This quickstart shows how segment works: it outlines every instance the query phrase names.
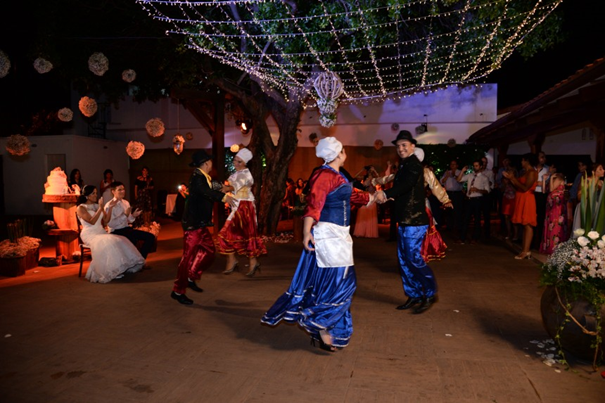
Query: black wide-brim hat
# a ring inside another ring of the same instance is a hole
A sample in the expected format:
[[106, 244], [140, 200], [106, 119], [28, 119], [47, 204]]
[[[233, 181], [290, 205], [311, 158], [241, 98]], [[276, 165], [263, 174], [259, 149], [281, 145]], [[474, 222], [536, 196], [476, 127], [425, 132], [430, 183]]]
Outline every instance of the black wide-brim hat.
[[212, 155], [210, 155], [203, 150], [198, 150], [200, 151], [195, 152], [192, 157], [192, 162], [188, 164], [191, 167], [198, 167], [202, 165], [205, 162], [212, 159]]
[[405, 140], [415, 145], [417, 144], [417, 141], [413, 138], [411, 133], [410, 132], [406, 130], [401, 130], [394, 141], [392, 141], [392, 144], [397, 145], [397, 142], [401, 140]]

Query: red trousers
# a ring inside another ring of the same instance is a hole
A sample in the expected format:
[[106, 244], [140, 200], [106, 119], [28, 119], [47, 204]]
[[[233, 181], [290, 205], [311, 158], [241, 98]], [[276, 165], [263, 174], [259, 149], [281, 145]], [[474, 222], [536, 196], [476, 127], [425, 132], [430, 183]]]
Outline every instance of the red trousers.
[[174, 283], [173, 291], [180, 294], [185, 294], [188, 283], [188, 279], [195, 280], [200, 280], [202, 273], [213, 263], [215, 256], [215, 246], [211, 235], [206, 226], [198, 229], [184, 232], [183, 240], [184, 244], [182, 258], [178, 266], [177, 277]]

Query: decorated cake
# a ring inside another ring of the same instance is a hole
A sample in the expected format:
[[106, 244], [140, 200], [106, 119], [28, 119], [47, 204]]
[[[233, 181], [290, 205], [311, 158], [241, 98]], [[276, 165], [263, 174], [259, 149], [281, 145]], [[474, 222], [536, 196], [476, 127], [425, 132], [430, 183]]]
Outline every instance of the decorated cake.
[[47, 181], [45, 184], [45, 195], [61, 195], [68, 194], [69, 190], [66, 175], [59, 166], [51, 171], [49, 176], [47, 177]]

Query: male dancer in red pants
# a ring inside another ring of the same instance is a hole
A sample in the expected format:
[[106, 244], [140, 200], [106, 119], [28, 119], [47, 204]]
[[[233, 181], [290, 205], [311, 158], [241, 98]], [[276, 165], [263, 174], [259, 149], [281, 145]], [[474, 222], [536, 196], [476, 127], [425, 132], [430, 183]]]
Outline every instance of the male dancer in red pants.
[[213, 262], [215, 255], [215, 248], [212, 236], [207, 227], [212, 226], [212, 214], [214, 202], [219, 202], [232, 204], [234, 199], [218, 190], [213, 190], [211, 178], [209, 174], [212, 168], [212, 156], [208, 155], [203, 149], [192, 155], [192, 162], [188, 165], [195, 168], [190, 180], [189, 189], [189, 195], [186, 201], [182, 221], [184, 233], [183, 239], [184, 245], [182, 258], [178, 266], [177, 277], [170, 297], [185, 305], [190, 305], [194, 302], [185, 295], [187, 287], [198, 292], [204, 291], [194, 282], [200, 279], [202, 274]]

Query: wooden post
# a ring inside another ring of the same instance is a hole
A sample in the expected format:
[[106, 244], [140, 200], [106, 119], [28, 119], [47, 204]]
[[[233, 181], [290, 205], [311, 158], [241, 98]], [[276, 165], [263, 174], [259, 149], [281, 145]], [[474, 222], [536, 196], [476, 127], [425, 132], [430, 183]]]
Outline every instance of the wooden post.
[[[225, 142], [224, 103], [224, 94], [216, 99], [214, 106], [214, 126], [215, 130], [212, 134], [213, 139], [212, 146], [212, 153], [214, 158], [213, 165], [216, 172], [217, 178], [221, 182], [227, 179], [225, 167]], [[214, 210], [214, 216], [213, 220], [216, 233], [221, 229], [226, 220], [224, 205], [217, 203]]]

